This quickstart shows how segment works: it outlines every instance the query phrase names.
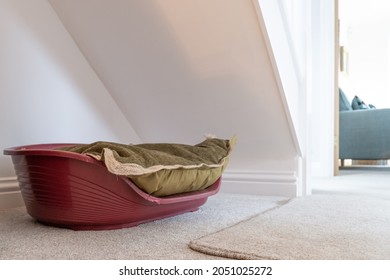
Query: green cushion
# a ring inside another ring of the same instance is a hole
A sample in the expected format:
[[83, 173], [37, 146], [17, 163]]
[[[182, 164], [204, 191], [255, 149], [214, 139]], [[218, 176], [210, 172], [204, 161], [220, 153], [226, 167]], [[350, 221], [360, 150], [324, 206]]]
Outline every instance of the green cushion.
[[79, 153], [86, 154], [96, 159], [104, 162], [108, 170], [113, 174], [126, 176], [132, 180], [139, 188], [152, 195], [157, 196], [164, 196], [181, 193], [199, 190], [203, 189], [213, 184], [222, 174], [228, 163], [230, 153], [235, 142], [235, 138], [228, 140], [213, 138], [209, 138], [204, 141], [196, 145], [174, 144], [164, 143], [129, 145], [117, 143], [100, 141], [89, 144], [76, 145], [71, 147], [62, 148], [62, 150]]

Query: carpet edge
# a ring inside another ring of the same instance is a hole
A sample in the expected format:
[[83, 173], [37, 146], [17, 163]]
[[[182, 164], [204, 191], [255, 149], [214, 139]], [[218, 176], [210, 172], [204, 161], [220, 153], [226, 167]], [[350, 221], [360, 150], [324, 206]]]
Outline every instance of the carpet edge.
[[190, 241], [188, 245], [190, 249], [208, 255], [238, 260], [254, 260], [258, 258], [256, 258], [250, 257], [250, 255], [244, 254], [241, 253], [228, 250], [209, 246], [197, 244], [195, 239], [195, 241]]
[[234, 224], [231, 225], [209, 234], [207, 234], [196, 239], [192, 240], [188, 243], [188, 247], [193, 250], [204, 254], [214, 256], [226, 258], [230, 259], [245, 260], [273, 259], [271, 258], [266, 258], [251, 254], [247, 254], [229, 250], [210, 246], [204, 245], [198, 243], [201, 239], [209, 237], [229, 229], [243, 223], [253, 219], [259, 216], [278, 209], [283, 206], [291, 202], [295, 198], [290, 198], [290, 199], [279, 201], [276, 206], [270, 208], [264, 211], [255, 214]]

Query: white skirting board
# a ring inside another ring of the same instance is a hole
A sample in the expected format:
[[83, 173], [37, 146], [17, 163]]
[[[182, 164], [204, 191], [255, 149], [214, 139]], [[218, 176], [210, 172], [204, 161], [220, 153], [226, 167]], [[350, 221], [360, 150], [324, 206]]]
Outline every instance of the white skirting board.
[[276, 196], [297, 197], [298, 180], [295, 172], [281, 171], [225, 171], [222, 178], [221, 192], [259, 195]]
[[0, 210], [2, 210], [17, 207], [24, 206], [24, 204], [18, 184], [16, 177], [2, 177], [4, 178], [0, 178]]

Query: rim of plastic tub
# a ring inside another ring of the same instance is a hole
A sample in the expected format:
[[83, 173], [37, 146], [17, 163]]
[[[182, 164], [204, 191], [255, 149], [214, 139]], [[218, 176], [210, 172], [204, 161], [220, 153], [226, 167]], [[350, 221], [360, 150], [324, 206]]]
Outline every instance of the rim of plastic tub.
[[50, 143], [46, 144], [37, 144], [18, 146], [8, 148], [4, 149], [3, 154], [6, 155], [30, 155], [53, 156], [70, 158], [88, 162], [104, 166], [102, 163], [89, 156], [82, 154], [66, 151], [61, 150], [57, 150], [57, 148], [77, 145], [81, 143]]
[[[48, 156], [68, 158], [82, 161], [100, 166], [106, 168], [103, 162], [97, 160], [87, 155], [67, 151], [59, 150], [56, 148], [71, 146], [81, 144], [79, 143], [47, 143], [43, 144], [37, 144], [17, 146], [4, 149], [3, 154], [13, 156]], [[127, 177], [113, 174], [113, 175], [123, 179], [135, 192], [147, 200], [159, 204], [168, 204], [186, 201], [208, 197], [217, 193], [221, 185], [222, 177], [205, 189], [191, 192], [176, 194], [163, 197], [156, 197], [145, 192], [141, 189]]]

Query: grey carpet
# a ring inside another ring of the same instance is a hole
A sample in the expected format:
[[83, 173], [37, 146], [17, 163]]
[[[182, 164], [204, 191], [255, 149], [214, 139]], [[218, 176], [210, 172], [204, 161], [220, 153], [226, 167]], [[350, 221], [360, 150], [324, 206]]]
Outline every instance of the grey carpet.
[[248, 195], [237, 195], [220, 193], [212, 197], [197, 211], [125, 229], [105, 231], [75, 231], [47, 226], [35, 222], [26, 212], [25, 208], [18, 208], [0, 212], [0, 259], [88, 259], [92, 260], [99, 259], [162, 259], [166, 260], [173, 259], [220, 259], [219, 257], [202, 254], [191, 250], [187, 245], [191, 240], [227, 227], [256, 214], [276, 206], [278, 202], [283, 201], [283, 197], [264, 197]]
[[341, 259], [353, 260], [357, 259], [366, 260], [377, 260], [381, 259], [390, 260], [390, 176], [389, 169], [372, 169], [367, 171], [360, 169], [350, 169], [342, 172], [341, 176], [326, 180], [315, 180], [317, 188], [312, 196], [293, 199], [286, 204], [219, 231], [191, 241], [189, 245], [193, 250], [216, 256], [237, 259], [266, 259], [299, 260], [303, 259], [316, 260], [328, 259], [332, 260]]
[[[0, 259], [182, 259], [201, 259], [246, 258], [284, 259], [345, 258], [389, 259], [389, 251], [390, 171], [389, 169], [351, 169], [342, 170], [341, 176], [325, 180], [321, 179], [309, 181], [314, 189], [314, 196], [295, 199], [286, 204], [286, 199], [282, 197], [265, 197], [248, 195], [218, 194], [209, 198], [209, 200], [199, 211], [157, 221], [126, 229], [106, 231], [75, 231], [41, 225], [33, 220], [22, 207], [0, 212]], [[272, 246], [267, 250], [253, 245], [266, 235], [268, 239], [274, 239], [275, 243], [266, 243], [262, 246]], [[200, 247], [207, 245], [213, 249], [202, 253], [190, 249], [188, 244]], [[210, 244], [212, 237], [215, 242]], [[285, 254], [288, 247], [289, 253]]]

